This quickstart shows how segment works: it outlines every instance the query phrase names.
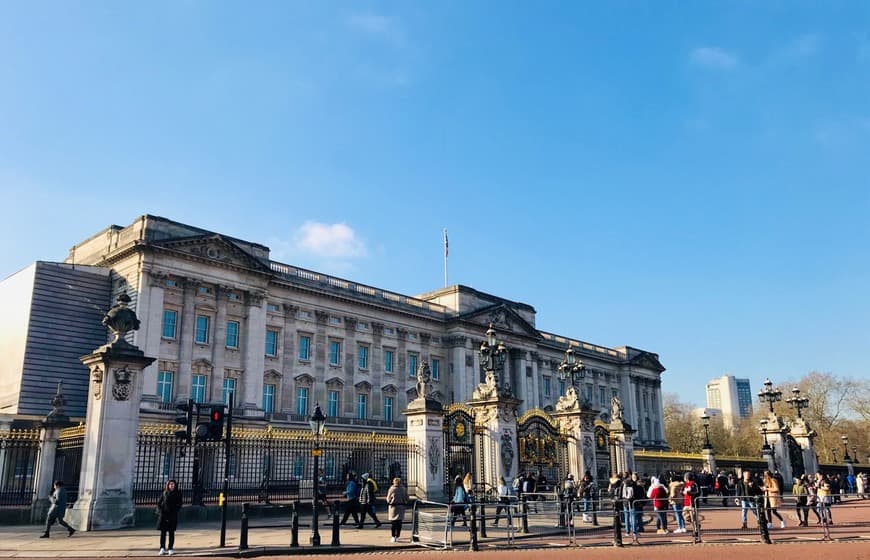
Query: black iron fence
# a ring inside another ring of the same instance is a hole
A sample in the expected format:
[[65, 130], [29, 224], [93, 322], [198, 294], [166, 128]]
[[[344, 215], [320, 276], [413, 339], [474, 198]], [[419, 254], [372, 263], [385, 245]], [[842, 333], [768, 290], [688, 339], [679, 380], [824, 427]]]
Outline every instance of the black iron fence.
[[[269, 427], [260, 430], [234, 429], [229, 455], [228, 500], [232, 502], [252, 502], [269, 503], [311, 499], [314, 476], [313, 437], [306, 431], [273, 429]], [[176, 480], [188, 503], [201, 500], [203, 504], [216, 504], [223, 487], [226, 454], [224, 442], [209, 442], [190, 444], [177, 440], [173, 435], [176, 427], [172, 425], [144, 425], [140, 428], [137, 450], [137, 464], [133, 486], [133, 499], [136, 504], [154, 504], [169, 479]], [[321, 437], [319, 465], [322, 470], [328, 495], [339, 495], [344, 490], [346, 473], [369, 474], [385, 492], [393, 477], [400, 477], [412, 493], [416, 489], [418, 477], [416, 472], [418, 448], [403, 435], [386, 435], [374, 433], [347, 433], [331, 432]]]
[[39, 430], [12, 430], [7, 432], [0, 432], [0, 506], [28, 506], [33, 502], [35, 490], [35, 479], [40, 450]]
[[55, 457], [53, 476], [53, 480], [59, 480], [63, 481], [68, 494], [69, 502], [75, 501], [78, 496], [85, 430], [84, 425], [63, 429], [58, 439]]

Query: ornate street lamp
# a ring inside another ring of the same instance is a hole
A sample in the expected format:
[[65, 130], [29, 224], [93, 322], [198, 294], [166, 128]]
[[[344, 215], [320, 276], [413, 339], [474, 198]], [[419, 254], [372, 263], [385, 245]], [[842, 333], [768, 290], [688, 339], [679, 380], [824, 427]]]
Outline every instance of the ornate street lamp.
[[797, 387], [793, 387], [791, 391], [793, 396], [785, 400], [789, 407], [795, 409], [797, 414], [798, 418], [802, 418], [801, 410], [808, 407], [809, 399], [808, 397], [800, 397], [801, 390]]
[[701, 420], [702, 420], [705, 432], [705, 441], [703, 449], [707, 450], [711, 450], [712, 446], [709, 440], [709, 434], [710, 416], [705, 413], [705, 414], [701, 416]]
[[758, 392], [758, 397], [762, 403], [768, 402], [770, 412], [773, 413], [773, 404], [780, 401], [782, 396], [782, 392], [778, 390], [773, 389], [773, 384], [767, 377], [763, 383], [764, 389]]
[[320, 439], [325, 430], [326, 418], [317, 402], [314, 411], [312, 415], [309, 419], [309, 423], [314, 440], [314, 446], [311, 453], [314, 459], [313, 464], [312, 509], [312, 532], [310, 538], [310, 544], [313, 546], [320, 546], [321, 540], [318, 524], [318, 508], [319, 464], [319, 458], [322, 453], [320, 446]]
[[498, 372], [502, 371], [507, 354], [507, 349], [503, 341], [496, 340], [496, 332], [491, 323], [486, 333], [486, 339], [481, 343], [480, 348], [481, 365], [486, 373], [486, 383], [491, 386], [501, 389], [501, 385]]
[[768, 429], [767, 431], [768, 420], [763, 418], [760, 422], [762, 434], [763, 434], [764, 442], [762, 449], [763, 452], [769, 452], [771, 449], [767, 437]]
[[853, 459], [855, 463], [860, 463], [858, 455], [857, 446], [852, 446], [853, 455]]
[[848, 451], [848, 438], [845, 434], [841, 436], [841, 441], [843, 442], [844, 448], [844, 455], [843, 459], [845, 463], [849, 463], [851, 462], [851, 458]]
[[563, 381], [569, 381], [570, 385], [574, 390], [577, 395], [581, 394], [578, 388], [581, 381], [585, 378], [586, 372], [586, 368], [582, 361], [576, 358], [573, 348], [569, 345], [566, 351], [564, 360], [559, 366], [557, 370], [559, 379]]

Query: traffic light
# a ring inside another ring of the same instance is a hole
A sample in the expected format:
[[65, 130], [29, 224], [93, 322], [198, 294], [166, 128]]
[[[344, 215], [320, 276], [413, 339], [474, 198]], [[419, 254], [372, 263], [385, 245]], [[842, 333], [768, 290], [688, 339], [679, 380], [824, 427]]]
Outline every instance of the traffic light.
[[192, 399], [188, 399], [187, 403], [181, 403], [176, 405], [177, 415], [174, 422], [181, 425], [185, 428], [175, 432], [175, 437], [190, 443], [191, 441], [191, 433], [193, 424], [194, 410], [195, 405]]
[[212, 407], [209, 424], [209, 439], [215, 441], [221, 441], [223, 437], [225, 413], [223, 405], [218, 407]]

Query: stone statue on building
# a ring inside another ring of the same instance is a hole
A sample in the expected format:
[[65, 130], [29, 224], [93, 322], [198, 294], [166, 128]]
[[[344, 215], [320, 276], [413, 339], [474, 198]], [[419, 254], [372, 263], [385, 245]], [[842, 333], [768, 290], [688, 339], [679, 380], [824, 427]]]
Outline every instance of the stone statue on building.
[[611, 400], [611, 421], [622, 421], [624, 418], [624, 408], [618, 396], [613, 396]]
[[107, 312], [102, 320], [102, 324], [108, 328], [115, 336], [112, 344], [117, 343], [123, 339], [127, 332], [134, 330], [138, 330], [140, 326], [140, 322], [133, 310], [127, 306], [132, 301], [129, 295], [123, 293], [117, 299], [118, 303]]
[[417, 369], [417, 381], [416, 386], [417, 398], [422, 398], [424, 399], [428, 397], [430, 393], [431, 371], [428, 361], [422, 360]]

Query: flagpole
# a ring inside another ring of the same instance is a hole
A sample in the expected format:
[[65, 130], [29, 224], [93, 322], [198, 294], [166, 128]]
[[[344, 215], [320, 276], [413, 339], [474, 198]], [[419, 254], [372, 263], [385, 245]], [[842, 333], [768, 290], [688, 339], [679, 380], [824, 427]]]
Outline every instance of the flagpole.
[[448, 253], [449, 249], [448, 241], [447, 228], [444, 228], [443, 231], [444, 253], [444, 288], [448, 287]]

